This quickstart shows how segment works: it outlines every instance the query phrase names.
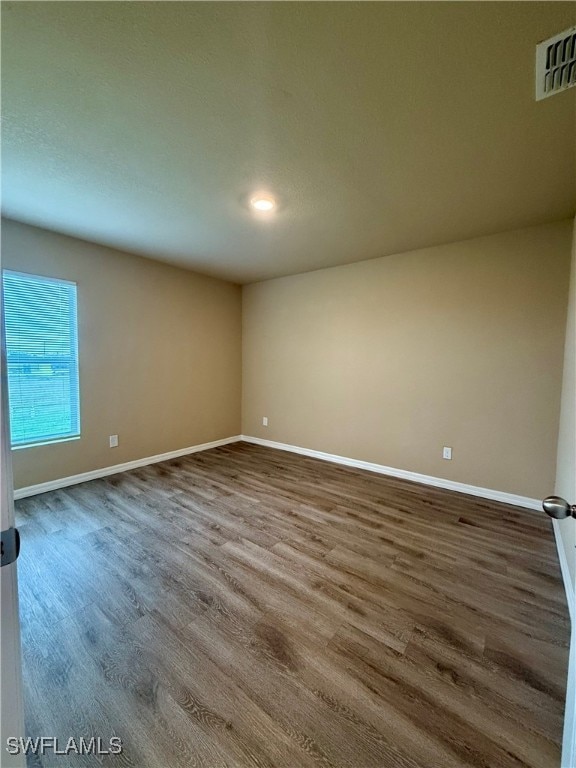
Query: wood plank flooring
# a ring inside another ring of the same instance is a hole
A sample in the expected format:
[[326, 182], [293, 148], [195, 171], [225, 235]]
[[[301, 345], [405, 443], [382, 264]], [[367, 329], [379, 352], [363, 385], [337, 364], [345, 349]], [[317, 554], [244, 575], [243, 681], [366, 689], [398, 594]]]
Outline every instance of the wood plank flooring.
[[27, 727], [29, 736], [122, 738], [125, 751], [119, 756], [29, 757], [29, 765], [242, 768], [252, 766], [362, 768], [559, 768], [569, 622], [550, 522], [542, 514], [243, 443], [239, 443], [23, 500], [16, 504], [23, 545], [19, 562]]

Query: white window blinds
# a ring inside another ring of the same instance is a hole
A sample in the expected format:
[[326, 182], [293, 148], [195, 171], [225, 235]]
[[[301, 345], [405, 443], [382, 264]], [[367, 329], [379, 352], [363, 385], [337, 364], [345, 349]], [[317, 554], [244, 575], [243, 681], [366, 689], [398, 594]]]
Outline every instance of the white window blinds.
[[3, 272], [3, 283], [11, 441], [13, 446], [22, 446], [75, 437], [80, 435], [76, 287], [75, 283], [8, 271]]

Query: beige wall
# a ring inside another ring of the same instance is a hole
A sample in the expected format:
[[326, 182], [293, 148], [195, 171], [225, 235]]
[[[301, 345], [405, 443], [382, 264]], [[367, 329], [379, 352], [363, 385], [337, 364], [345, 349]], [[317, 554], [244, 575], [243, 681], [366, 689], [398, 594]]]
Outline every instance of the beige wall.
[[[565, 347], [564, 374], [562, 390], [561, 419], [558, 446], [558, 456], [556, 482], [556, 493], [564, 497], [572, 504], [576, 504], [576, 220], [575, 218], [572, 245], [572, 263], [570, 283], [570, 292]], [[576, 522], [573, 518], [560, 522], [560, 528], [573, 583], [576, 589]]]
[[[572, 222], [563, 222], [247, 286], [244, 290], [243, 433], [531, 497], [542, 497], [553, 489]], [[238, 286], [10, 221], [2, 221], [2, 266], [77, 281], [79, 294], [82, 440], [14, 451], [15, 483], [20, 487], [234, 435], [240, 432], [241, 305]], [[569, 486], [575, 448], [565, 427], [575, 420], [573, 412], [562, 418], [556, 490], [572, 500], [575, 489]], [[574, 407], [574, 359], [567, 356], [563, 408]], [[455, 449], [451, 463], [440, 459], [443, 444]], [[120, 434], [120, 447], [109, 449], [108, 435]], [[574, 525], [563, 525], [568, 541], [574, 541]], [[263, 415], [269, 418], [269, 428], [260, 426]]]
[[[567, 221], [246, 286], [243, 290], [243, 433], [493, 489], [539, 498], [554, 488], [570, 257], [571, 221]], [[453, 461], [441, 459], [443, 445], [453, 446]], [[269, 417], [269, 428], [262, 427], [262, 416]]]
[[[81, 440], [13, 451], [15, 482], [17, 488], [235, 435], [240, 432], [241, 338], [241, 292], [238, 286], [74, 239], [4, 220], [2, 224], [2, 267], [76, 281], [78, 290], [81, 420]], [[109, 449], [107, 437], [119, 434], [119, 448]]]

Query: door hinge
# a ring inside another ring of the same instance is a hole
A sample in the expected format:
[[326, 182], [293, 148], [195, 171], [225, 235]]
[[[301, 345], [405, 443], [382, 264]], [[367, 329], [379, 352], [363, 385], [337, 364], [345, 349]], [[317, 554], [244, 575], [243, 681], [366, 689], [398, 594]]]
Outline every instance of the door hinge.
[[20, 551], [20, 537], [18, 529], [14, 527], [1, 531], [1, 568], [12, 563], [17, 559]]

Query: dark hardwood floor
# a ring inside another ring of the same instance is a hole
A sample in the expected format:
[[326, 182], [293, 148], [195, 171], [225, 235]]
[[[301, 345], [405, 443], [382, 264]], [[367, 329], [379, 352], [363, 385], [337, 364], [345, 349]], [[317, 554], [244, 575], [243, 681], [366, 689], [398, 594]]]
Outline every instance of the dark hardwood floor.
[[19, 563], [27, 727], [30, 736], [123, 738], [124, 752], [116, 757], [29, 758], [29, 765], [242, 768], [250, 766], [381, 768], [520, 768], [559, 768], [569, 624], [551, 527], [545, 515], [243, 443], [239, 443], [17, 502], [17, 516], [23, 540]]

